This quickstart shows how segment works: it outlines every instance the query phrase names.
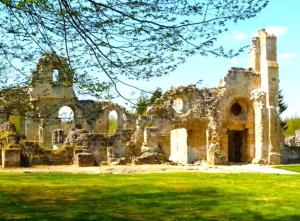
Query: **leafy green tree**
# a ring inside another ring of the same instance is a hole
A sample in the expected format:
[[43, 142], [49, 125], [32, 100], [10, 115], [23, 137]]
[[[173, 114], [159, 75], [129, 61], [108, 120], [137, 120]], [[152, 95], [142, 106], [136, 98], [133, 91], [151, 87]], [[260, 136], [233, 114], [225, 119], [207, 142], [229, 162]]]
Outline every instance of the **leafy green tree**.
[[31, 115], [26, 115], [26, 112], [30, 111], [34, 111], [31, 106], [29, 100], [30, 100], [28, 92], [26, 87], [14, 86], [16, 87], [8, 88], [0, 90], [0, 115], [5, 116], [4, 118], [9, 121], [9, 117], [15, 115], [21, 115], [31, 117]]
[[136, 106], [136, 113], [139, 115], [144, 115], [146, 113], [147, 109], [147, 107], [151, 106], [156, 100], [162, 96], [162, 90], [161, 88], [157, 88], [152, 94], [150, 98], [146, 98], [148, 97], [144, 95], [139, 98], [137, 103]]
[[136, 114], [140, 115], [144, 115], [146, 112], [148, 105], [149, 101], [146, 97], [142, 96], [138, 99], [138, 100], [136, 104]]
[[152, 94], [152, 95], [149, 100], [149, 105], [155, 104], [154, 103], [156, 100], [157, 99], [161, 97], [162, 95], [162, 89], [161, 88], [157, 88]]
[[[282, 94], [282, 90], [280, 90], [279, 93], [279, 102], [280, 114], [282, 114], [288, 107], [286, 103], [284, 102], [284, 98]], [[280, 121], [280, 125], [283, 131], [286, 131], [288, 128], [288, 124], [286, 120], [283, 120], [281, 117]]]
[[193, 1], [179, 0], [125, 0], [121, 1], [115, 0], [72, 0], [0, 0], [0, 56], [1, 60], [0, 69], [1, 88], [17, 84], [22, 85], [27, 83], [28, 75], [39, 57], [50, 51], [67, 58], [70, 65], [75, 74], [75, 88], [78, 93], [88, 92], [97, 96], [107, 90], [113, 90], [123, 97], [118, 87], [123, 84], [128, 85], [125, 79], [148, 79], [166, 74], [172, 71], [188, 57], [196, 54], [232, 57], [244, 49], [225, 51], [222, 46], [217, 44], [218, 37], [227, 30], [229, 24], [254, 17], [268, 4], [268, 0], [197, 0]]
[[295, 130], [296, 130], [300, 129], [300, 117], [296, 116], [295, 117], [287, 118], [286, 120], [287, 124], [287, 128], [284, 132], [285, 135], [288, 136], [294, 136], [295, 134]]

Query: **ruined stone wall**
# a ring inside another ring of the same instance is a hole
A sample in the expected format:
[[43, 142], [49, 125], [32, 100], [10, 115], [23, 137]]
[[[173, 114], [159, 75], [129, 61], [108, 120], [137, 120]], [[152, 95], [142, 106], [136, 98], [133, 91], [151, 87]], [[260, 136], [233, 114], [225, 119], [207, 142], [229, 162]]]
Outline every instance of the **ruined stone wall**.
[[283, 145], [281, 148], [281, 163], [284, 164], [291, 164], [300, 163], [300, 147], [296, 146], [291, 146]]
[[[186, 87], [181, 87], [172, 89], [164, 94], [161, 98], [156, 100], [155, 104], [148, 110], [148, 121], [145, 125], [145, 129], [149, 126], [158, 128], [157, 137], [159, 147], [161, 147], [167, 159], [171, 160], [176, 158], [176, 161], [180, 162], [190, 163], [201, 160], [206, 160], [207, 156], [207, 147], [208, 143], [207, 139], [207, 128], [209, 117], [214, 110], [216, 100], [218, 96], [217, 92], [213, 90], [203, 89], [198, 89], [194, 84]], [[183, 142], [179, 135], [175, 137], [176, 131], [186, 131], [186, 157], [182, 150], [182, 156], [177, 155], [181, 152], [172, 153], [172, 149], [175, 151], [174, 147], [179, 145]]]
[[[198, 161], [205, 161], [212, 164], [222, 164], [230, 162], [250, 162], [270, 164], [280, 163], [280, 133], [278, 96], [279, 82], [276, 48], [276, 37], [268, 34], [262, 29], [258, 37], [254, 38], [249, 61], [250, 68], [231, 68], [225, 77], [216, 88], [209, 89], [205, 88], [200, 89], [195, 85], [183, 86], [171, 89], [158, 98], [147, 111], [147, 116], [138, 118], [120, 106], [110, 102], [101, 102], [89, 100], [78, 100], [73, 90], [73, 74], [65, 59], [53, 53], [46, 54], [38, 61], [37, 68], [32, 74], [28, 91], [32, 107], [31, 114], [34, 118], [22, 117], [19, 126], [29, 140], [37, 142], [42, 146], [51, 146], [55, 144], [59, 147], [66, 145], [74, 145], [84, 159], [82, 164], [91, 165], [85, 159], [93, 159], [95, 165], [121, 158], [132, 160], [136, 163], [160, 163], [167, 160], [172, 160], [183, 163], [192, 163]], [[71, 123], [62, 122], [58, 117], [58, 111], [63, 105], [71, 108], [74, 114], [74, 119]], [[118, 118], [118, 128], [114, 134], [108, 134], [109, 122], [109, 115], [110, 111], [116, 111]], [[47, 160], [52, 163], [65, 161], [63, 156], [45, 155], [43, 162]], [[58, 130], [60, 137], [67, 137], [67, 140], [53, 138]], [[54, 72], [58, 73], [57, 80], [54, 79]], [[289, 155], [291, 151], [282, 153]], [[82, 159], [77, 155], [78, 162]], [[232, 153], [238, 149], [239, 152]]]
[[118, 158], [125, 158], [128, 156], [126, 146], [130, 139], [132, 135], [132, 130], [126, 129], [128, 130], [119, 130], [114, 134], [110, 135], [101, 133], [103, 134], [89, 133], [88, 131], [81, 129], [72, 129], [69, 133], [67, 138], [65, 141], [65, 145], [70, 145], [75, 147], [75, 151], [79, 152], [82, 150], [91, 153], [93, 157], [95, 165], [100, 165], [105, 162], [112, 161]]
[[252, 58], [256, 60], [256, 66], [251, 68], [256, 68], [261, 77], [261, 87], [253, 91], [253, 98], [256, 116], [255, 121], [255, 128], [257, 132], [255, 135], [256, 150], [255, 157], [255, 162], [263, 162], [271, 164], [276, 164], [280, 163], [280, 151], [281, 135], [279, 111], [279, 102], [278, 98], [279, 94], [279, 77], [276, 47], [276, 37], [267, 33], [264, 29], [259, 31], [259, 35], [254, 41], [253, 49], [259, 52], [256, 57]]
[[[229, 131], [244, 131], [245, 135], [243, 139], [242, 155], [241, 160], [243, 162], [251, 162], [254, 157], [255, 148], [254, 135], [255, 132], [254, 127], [254, 115], [253, 103], [251, 100], [251, 91], [256, 88], [260, 87], [260, 76], [249, 69], [233, 68], [229, 70], [227, 75], [222, 83], [218, 88], [223, 91], [223, 93], [217, 108], [218, 114], [217, 118], [220, 123], [220, 147], [225, 157], [225, 161], [228, 162], [229, 144], [228, 140], [229, 134], [228, 136]], [[234, 108], [240, 108], [239, 110], [235, 110]]]
[[[254, 38], [249, 61], [250, 68], [246, 69], [242, 68], [231, 68], [228, 72], [227, 76], [222, 80], [217, 88], [207, 89], [198, 89], [194, 86], [180, 87], [169, 90], [159, 99], [155, 103], [148, 112], [148, 125], [158, 128], [158, 140], [162, 141], [163, 150], [167, 156], [172, 158], [172, 151], [168, 146], [176, 146], [177, 141], [183, 141], [174, 135], [173, 142], [166, 138], [172, 134], [177, 134], [177, 129], [187, 131], [186, 139], [188, 151], [188, 161], [205, 159], [210, 163], [225, 163], [230, 161], [229, 157], [229, 153], [234, 145], [240, 145], [239, 156], [236, 162], [253, 162], [268, 163], [272, 164], [280, 162], [280, 155], [279, 151], [280, 141], [279, 119], [278, 108], [278, 90], [279, 86], [278, 73], [278, 67], [276, 59], [276, 37], [267, 34], [265, 30], [261, 30], [258, 37]], [[238, 140], [232, 140], [232, 133], [239, 137]], [[181, 153], [185, 155], [185, 150]]]
[[[38, 62], [36, 69], [32, 73], [28, 92], [30, 95], [30, 101], [35, 110], [31, 113], [27, 113], [28, 116], [34, 116], [22, 119], [23, 131], [28, 140], [37, 141], [41, 145], [49, 147], [53, 145], [52, 138], [54, 130], [63, 129], [65, 137], [67, 135], [73, 124], [77, 126], [75, 127], [83, 128], [92, 133], [108, 133], [108, 117], [109, 111], [115, 110], [118, 115], [118, 129], [135, 129], [135, 116], [127, 112], [125, 109], [118, 105], [110, 102], [101, 102], [89, 100], [79, 100], [77, 99], [73, 90], [73, 73], [69, 67], [66, 59], [59, 56], [54, 53], [45, 54]], [[65, 122], [58, 118], [58, 113], [61, 107], [66, 106], [73, 110], [74, 118], [71, 122]], [[55, 70], [58, 74], [57, 79], [53, 79]]]
[[56, 153], [52, 151], [47, 151], [32, 155], [26, 154], [28, 155], [22, 155], [21, 162], [21, 166], [30, 166], [49, 165], [72, 165], [74, 162], [74, 152], [71, 150], [65, 150], [58, 153]]

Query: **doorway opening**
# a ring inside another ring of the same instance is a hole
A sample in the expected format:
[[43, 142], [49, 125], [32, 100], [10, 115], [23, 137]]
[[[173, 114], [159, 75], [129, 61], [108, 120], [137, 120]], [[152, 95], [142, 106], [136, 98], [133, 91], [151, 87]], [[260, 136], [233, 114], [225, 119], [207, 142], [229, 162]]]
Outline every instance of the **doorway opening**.
[[246, 151], [246, 138], [247, 134], [246, 130], [229, 130], [228, 133], [228, 160], [229, 162], [240, 163], [245, 161]]

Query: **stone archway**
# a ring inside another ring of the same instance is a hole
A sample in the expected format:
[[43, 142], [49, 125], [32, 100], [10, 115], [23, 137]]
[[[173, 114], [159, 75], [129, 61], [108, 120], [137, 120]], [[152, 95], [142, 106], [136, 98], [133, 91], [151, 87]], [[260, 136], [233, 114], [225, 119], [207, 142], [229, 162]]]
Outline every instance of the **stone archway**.
[[254, 154], [254, 111], [252, 106], [252, 102], [247, 98], [241, 97], [235, 97], [225, 103], [227, 103], [222, 110], [226, 114], [222, 117], [221, 144], [221, 148], [225, 154], [227, 162], [242, 163], [249, 163], [253, 160]]

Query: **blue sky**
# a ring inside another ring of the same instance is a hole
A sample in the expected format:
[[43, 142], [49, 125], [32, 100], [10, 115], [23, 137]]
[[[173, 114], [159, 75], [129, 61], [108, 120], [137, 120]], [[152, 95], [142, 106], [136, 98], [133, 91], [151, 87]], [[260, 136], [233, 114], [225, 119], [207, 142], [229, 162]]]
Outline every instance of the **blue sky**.
[[[257, 17], [231, 25], [228, 32], [222, 35], [220, 42], [227, 47], [234, 48], [241, 46], [250, 44], [255, 33], [261, 28], [265, 28], [270, 32], [277, 35], [278, 38], [277, 43], [278, 57], [280, 76], [280, 87], [283, 91], [285, 101], [288, 105], [288, 110], [284, 113], [284, 117], [289, 117], [297, 115], [300, 116], [300, 99], [298, 98], [300, 90], [300, 68], [296, 65], [300, 63], [300, 0], [270, 0], [269, 4]], [[148, 82], [144, 81], [134, 82], [130, 82], [134, 85], [149, 90], [153, 90], [158, 87], [162, 88], [164, 91], [168, 89], [172, 86], [194, 84], [199, 80], [203, 80], [203, 86], [214, 87], [218, 85], [219, 80], [225, 76], [230, 66], [239, 67], [247, 67], [248, 51], [247, 51], [232, 59], [216, 58], [212, 56], [205, 57], [195, 56], [188, 59], [186, 63], [177, 68], [177, 70], [164, 77], [158, 78], [154, 78]], [[130, 89], [124, 86], [119, 88], [126, 97], [136, 98], [137, 93], [131, 95]], [[122, 104], [125, 101], [116, 100]]]

